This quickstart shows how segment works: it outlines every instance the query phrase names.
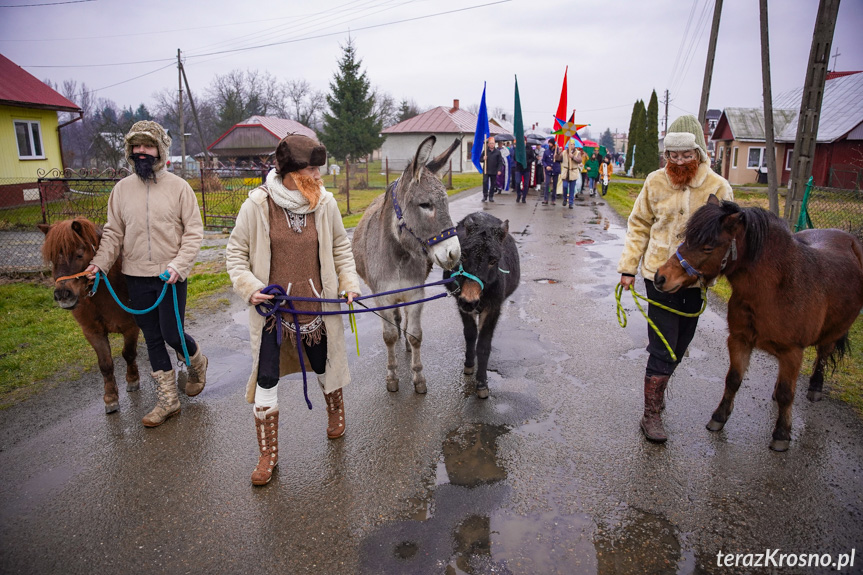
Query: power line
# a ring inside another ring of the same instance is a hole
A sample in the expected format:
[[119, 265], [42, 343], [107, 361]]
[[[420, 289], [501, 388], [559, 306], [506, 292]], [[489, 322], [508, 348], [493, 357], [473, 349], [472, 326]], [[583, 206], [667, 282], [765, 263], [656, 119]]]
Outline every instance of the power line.
[[27, 8], [32, 7], [51, 6], [65, 4], [71, 4], [96, 1], [94, 0], [69, 0], [65, 1], [48, 3], [28, 4], [14, 5], [0, 5], [0, 8]]
[[173, 60], [171, 63], [146, 73], [106, 86], [92, 90], [85, 93], [90, 94], [113, 87], [147, 76], [170, 67], [174, 65]]
[[159, 59], [147, 60], [142, 61], [124, 62], [100, 64], [89, 64], [67, 65], [21, 65], [25, 68], [75, 68], [98, 67], [102, 67], [121, 66], [142, 64], [162, 62], [170, 61], [173, 62], [175, 58], [163, 58]]
[[188, 55], [187, 58], [191, 58], [202, 57], [269, 47], [307, 40], [317, 39], [330, 36], [388, 26], [403, 23], [420, 20], [443, 15], [461, 12], [494, 5], [511, 2], [513, 0], [499, 0], [494, 2], [457, 9], [384, 23], [335, 32], [305, 37], [240, 48], [219, 51], [202, 54], [193, 55]]

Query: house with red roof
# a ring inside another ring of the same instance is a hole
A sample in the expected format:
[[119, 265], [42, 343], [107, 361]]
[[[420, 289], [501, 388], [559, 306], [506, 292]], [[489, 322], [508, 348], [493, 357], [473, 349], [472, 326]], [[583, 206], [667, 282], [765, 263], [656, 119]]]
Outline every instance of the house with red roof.
[[[815, 154], [812, 165], [812, 175], [816, 186], [859, 190], [863, 185], [863, 72], [829, 72], [825, 83], [817, 133]], [[753, 108], [724, 108], [711, 138], [716, 143], [717, 153], [716, 157], [721, 175], [734, 184], [744, 184], [766, 180], [766, 143], [763, 107]], [[803, 91], [801, 87], [775, 97], [773, 103], [773, 121], [777, 168], [780, 186], [787, 185], [791, 172]]]
[[[477, 115], [460, 108], [458, 99], [454, 99], [452, 107], [442, 106], [437, 107], [385, 129], [381, 132], [386, 138], [381, 148], [381, 161], [392, 170], [403, 170], [413, 158], [420, 143], [430, 135], [435, 135], [437, 139], [432, 154], [436, 155], [442, 152], [452, 144], [454, 138], [462, 138], [461, 144], [451, 157], [452, 169], [454, 173], [477, 172], [471, 161], [471, 153], [477, 120]], [[506, 133], [505, 129], [494, 123], [489, 124], [490, 135]]]
[[81, 108], [4, 56], [0, 53], [0, 207], [40, 201], [36, 183], [40, 170], [45, 173], [53, 169], [61, 170], [65, 167], [62, 153], [61, 140], [61, 125], [58, 120], [58, 112], [69, 112], [79, 114], [75, 121], [81, 117]]
[[258, 165], [272, 163], [270, 158], [274, 153], [279, 142], [288, 134], [300, 134], [305, 135], [317, 141], [317, 136], [314, 131], [302, 124], [293, 120], [268, 116], [253, 116], [233, 126], [207, 147], [209, 152], [224, 164], [239, 164]]

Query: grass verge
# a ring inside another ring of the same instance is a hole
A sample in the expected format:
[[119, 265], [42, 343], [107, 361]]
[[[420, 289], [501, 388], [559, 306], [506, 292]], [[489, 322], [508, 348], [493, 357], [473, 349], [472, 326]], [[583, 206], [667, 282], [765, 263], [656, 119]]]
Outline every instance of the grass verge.
[[[825, 374], [825, 388], [831, 396], [851, 405], [859, 415], [863, 418], [863, 350], [863, 317], [858, 317], [850, 331], [851, 350], [845, 357], [834, 372]], [[608, 192], [605, 198], [609, 205], [622, 217], [627, 218], [642, 187], [641, 183], [611, 180]], [[735, 190], [735, 201], [744, 207], [768, 207], [768, 200], [766, 192]], [[711, 290], [725, 301], [729, 300], [732, 292], [731, 287], [725, 278], [720, 278]], [[806, 349], [801, 372], [807, 376], [811, 376], [815, 358], [815, 349], [811, 347]]]
[[[70, 312], [57, 307], [53, 300], [53, 286], [37, 283], [20, 283], [0, 284], [0, 316], [3, 328], [0, 332], [0, 409], [30, 394], [25, 390], [49, 377], [55, 380], [75, 379], [85, 372], [98, 369], [94, 351], [81, 333], [80, 328]], [[226, 291], [230, 283], [227, 272], [204, 272], [191, 275], [188, 288], [187, 321], [197, 311], [227, 304], [228, 299], [216, 296]], [[118, 334], [110, 334], [111, 348], [117, 358], [122, 346], [122, 337]], [[123, 374], [118, 369], [117, 376], [122, 382]]]

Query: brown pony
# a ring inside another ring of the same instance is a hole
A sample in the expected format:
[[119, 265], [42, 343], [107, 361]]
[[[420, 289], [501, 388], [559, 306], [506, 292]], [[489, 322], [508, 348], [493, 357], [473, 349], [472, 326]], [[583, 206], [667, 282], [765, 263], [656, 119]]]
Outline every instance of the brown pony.
[[863, 307], [863, 248], [855, 236], [836, 229], [811, 229], [792, 234], [783, 220], [762, 208], [742, 208], [732, 202], [720, 202], [712, 195], [710, 200], [693, 214], [686, 227], [685, 240], [678, 250], [655, 274], [654, 285], [662, 291], [673, 292], [701, 281], [709, 282], [720, 275], [725, 275], [733, 289], [727, 311], [730, 366], [726, 377], [724, 394], [707, 427], [711, 431], [721, 430], [732, 412], [735, 396], [747, 368], [753, 348], [761, 349], [778, 358], [779, 371], [773, 395], [780, 408], [770, 447], [776, 451], [787, 451], [790, 442], [791, 411], [804, 348], [815, 345], [817, 356], [807, 395], [810, 401], [821, 400], [825, 365], [834, 368], [848, 348], [848, 332]]
[[[87, 294], [91, 284], [85, 276], [58, 281], [57, 278], [74, 275], [84, 270], [94, 256], [101, 237], [101, 231], [88, 219], [63, 220], [53, 225], [39, 224], [39, 229], [46, 235], [42, 250], [43, 258], [52, 264], [53, 276], [55, 280], [54, 299], [61, 308], [70, 310], [82, 329], [84, 336], [95, 350], [104, 382], [104, 398], [106, 414], [118, 410], [118, 391], [114, 374], [114, 367], [108, 333], [123, 333], [124, 343], [122, 354], [127, 364], [126, 377], [128, 391], [139, 390], [139, 373], [136, 361], [139, 330], [132, 315], [119, 307], [105, 286], [90, 298]], [[117, 295], [124, 304], [129, 306], [129, 298], [125, 279], [121, 272], [121, 257], [107, 275]]]

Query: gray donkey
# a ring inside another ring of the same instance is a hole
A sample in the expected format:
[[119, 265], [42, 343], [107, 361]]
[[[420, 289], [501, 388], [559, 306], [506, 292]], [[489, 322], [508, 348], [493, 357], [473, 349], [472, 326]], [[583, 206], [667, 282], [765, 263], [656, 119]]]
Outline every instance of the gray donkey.
[[[424, 284], [434, 264], [449, 270], [457, 265], [461, 256], [459, 241], [450, 216], [446, 191], [439, 177], [450, 156], [460, 144], [459, 138], [436, 158], [430, 159], [436, 138], [430, 135], [418, 147], [414, 157], [398, 180], [390, 185], [386, 193], [375, 199], [368, 207], [354, 232], [352, 243], [357, 271], [375, 294]], [[390, 392], [398, 391], [397, 358], [395, 348], [400, 334], [401, 308], [404, 312], [406, 345], [411, 351], [412, 379], [416, 393], [426, 393], [427, 389], [420, 352], [422, 340], [421, 316], [422, 303], [381, 311], [383, 334], [388, 354], [386, 385]], [[419, 289], [375, 298], [377, 307], [424, 299], [424, 289]]]

